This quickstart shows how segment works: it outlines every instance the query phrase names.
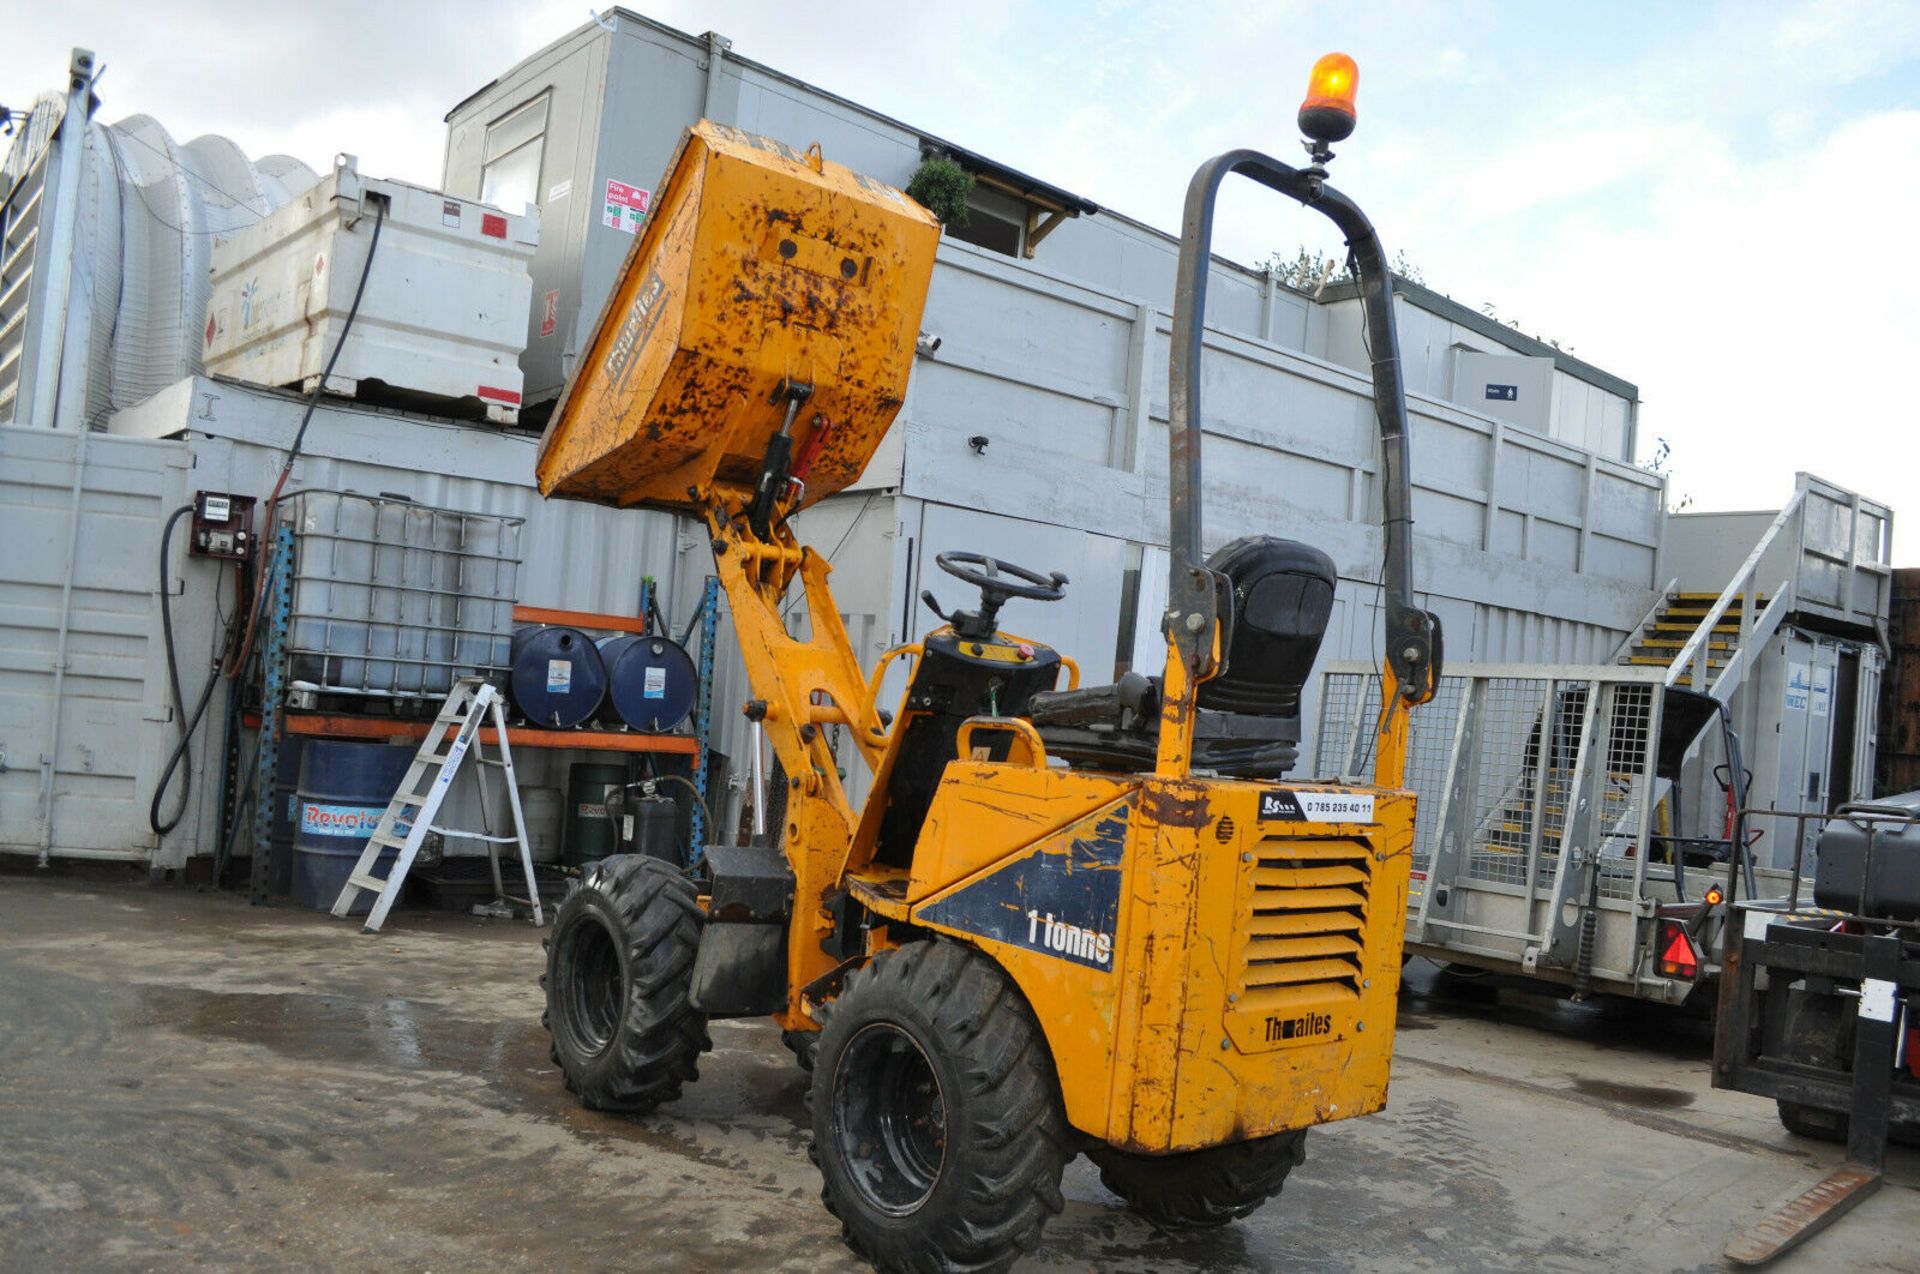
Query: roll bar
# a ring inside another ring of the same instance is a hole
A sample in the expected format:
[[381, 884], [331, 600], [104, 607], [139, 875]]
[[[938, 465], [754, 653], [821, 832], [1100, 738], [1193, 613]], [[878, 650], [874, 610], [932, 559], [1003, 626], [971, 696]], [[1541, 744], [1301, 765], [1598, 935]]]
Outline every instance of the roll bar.
[[1191, 179], [1186, 198], [1175, 297], [1169, 375], [1170, 470], [1170, 550], [1167, 631], [1194, 684], [1214, 674], [1213, 635], [1220, 616], [1224, 579], [1205, 567], [1202, 547], [1201, 384], [1200, 369], [1215, 201], [1221, 184], [1229, 173], [1240, 173], [1329, 217], [1344, 235], [1356, 266], [1372, 360], [1373, 399], [1382, 445], [1382, 471], [1386, 656], [1399, 697], [1410, 707], [1430, 701], [1439, 680], [1443, 648], [1438, 617], [1414, 605], [1411, 577], [1411, 525], [1408, 425], [1389, 270], [1377, 234], [1357, 205], [1327, 183], [1320, 167], [1299, 170], [1249, 148], [1227, 152], [1203, 164]]

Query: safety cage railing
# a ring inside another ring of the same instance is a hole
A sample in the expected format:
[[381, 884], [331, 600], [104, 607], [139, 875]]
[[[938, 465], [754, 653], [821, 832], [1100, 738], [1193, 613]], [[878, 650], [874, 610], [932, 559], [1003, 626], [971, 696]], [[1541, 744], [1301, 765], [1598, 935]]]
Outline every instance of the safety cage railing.
[[[1407, 941], [1449, 946], [1530, 969], [1558, 967], [1589, 977], [1634, 982], [1642, 964], [1637, 920], [1651, 913], [1648, 901], [1669, 902], [1686, 894], [1685, 855], [1649, 853], [1650, 837], [1678, 831], [1657, 822], [1668, 785], [1656, 772], [1662, 720], [1664, 669], [1616, 665], [1453, 665], [1442, 677], [1435, 698], [1411, 726], [1406, 782], [1418, 795]], [[1333, 664], [1323, 675], [1314, 756], [1316, 776], [1372, 782], [1371, 728], [1379, 712], [1377, 676], [1370, 664]], [[1601, 940], [1592, 917], [1603, 911], [1622, 914], [1626, 940]]]

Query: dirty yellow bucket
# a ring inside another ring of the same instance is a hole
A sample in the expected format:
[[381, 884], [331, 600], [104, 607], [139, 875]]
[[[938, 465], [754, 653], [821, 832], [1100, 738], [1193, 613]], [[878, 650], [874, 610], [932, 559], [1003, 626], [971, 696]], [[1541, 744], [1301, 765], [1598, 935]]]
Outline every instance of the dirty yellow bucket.
[[802, 506], [841, 489], [859, 477], [904, 399], [938, 240], [939, 224], [926, 210], [894, 188], [771, 140], [703, 120], [684, 136], [657, 201], [543, 438], [536, 472], [543, 495], [694, 512], [716, 487], [751, 488], [786, 410], [774, 397], [784, 381], [813, 386], [791, 429], [798, 451], [812, 453]]

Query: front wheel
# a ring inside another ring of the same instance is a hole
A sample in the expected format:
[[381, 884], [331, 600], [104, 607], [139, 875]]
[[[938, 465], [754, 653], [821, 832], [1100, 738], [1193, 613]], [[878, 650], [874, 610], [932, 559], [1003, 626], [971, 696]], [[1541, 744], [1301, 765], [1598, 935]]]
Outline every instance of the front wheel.
[[965, 946], [936, 939], [881, 954], [849, 977], [819, 1039], [811, 1090], [814, 1158], [823, 1176], [823, 1202], [841, 1220], [847, 1245], [883, 1270], [1000, 1272], [1036, 1244], [1046, 1220], [1064, 1206], [1059, 1184], [1071, 1151], [1055, 1073], [1044, 1038], [1021, 994], [993, 962]]
[[698, 1055], [711, 1047], [705, 1016], [692, 1007], [688, 992], [703, 919], [694, 885], [660, 859], [618, 854], [593, 865], [558, 909], [549, 941], [544, 1022], [552, 1034], [551, 1057], [562, 1072], [566, 1086], [587, 1108], [642, 1113], [677, 1097], [683, 1084], [696, 1079]]
[[1281, 1189], [1290, 1171], [1304, 1161], [1306, 1129], [1256, 1139], [1167, 1155], [1141, 1155], [1102, 1145], [1088, 1149], [1088, 1156], [1098, 1168], [1103, 1185], [1152, 1222], [1169, 1227], [1213, 1227], [1250, 1214]]

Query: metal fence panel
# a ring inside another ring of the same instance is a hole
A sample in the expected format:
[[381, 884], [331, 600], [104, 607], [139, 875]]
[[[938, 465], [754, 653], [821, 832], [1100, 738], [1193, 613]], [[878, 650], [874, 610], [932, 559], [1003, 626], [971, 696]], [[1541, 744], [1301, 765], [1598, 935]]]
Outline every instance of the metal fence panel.
[[[1660, 715], [1660, 670], [1619, 666], [1460, 665], [1446, 671], [1433, 701], [1411, 715], [1408, 782], [1418, 795], [1409, 937], [1444, 941], [1449, 933], [1475, 931], [1482, 943], [1500, 940], [1518, 957], [1527, 948], [1563, 963], [1569, 955], [1562, 901], [1637, 900], [1645, 886], [1647, 830], [1658, 791], [1654, 770]], [[1324, 674], [1314, 756], [1316, 774], [1372, 781], [1371, 738], [1379, 709], [1378, 673], [1366, 665], [1334, 664]]]

